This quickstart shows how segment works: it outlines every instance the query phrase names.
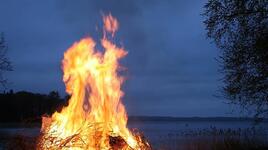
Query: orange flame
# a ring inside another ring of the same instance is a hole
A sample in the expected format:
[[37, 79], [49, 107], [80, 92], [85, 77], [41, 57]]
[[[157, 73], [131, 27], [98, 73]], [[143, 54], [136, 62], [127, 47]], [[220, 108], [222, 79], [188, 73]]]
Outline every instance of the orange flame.
[[118, 21], [114, 18], [113, 18], [111, 14], [110, 14], [106, 16], [103, 16], [104, 28], [104, 32], [106, 31], [111, 33], [112, 35], [113, 37], [115, 33], [118, 29], [119, 27], [119, 25]]
[[[95, 50], [95, 46], [96, 44], [92, 38], [85, 38], [73, 44], [64, 54], [64, 58], [62, 62], [62, 68], [64, 73], [63, 80], [66, 86], [66, 92], [71, 95], [68, 106], [63, 108], [61, 112], [55, 112], [51, 118], [43, 118], [41, 131], [43, 132], [40, 149], [59, 149], [68, 147], [72, 149], [111, 149], [111, 146], [109, 142], [109, 136], [114, 137], [120, 136], [126, 143], [127, 146], [122, 147], [122, 149], [141, 149], [141, 137], [135, 137], [127, 128], [127, 116], [124, 105], [122, 104], [121, 99], [124, 93], [121, 90], [121, 85], [124, 79], [116, 73], [120, 67], [119, 68], [118, 60], [125, 56], [127, 53], [124, 49], [118, 47], [112, 42], [106, 38], [106, 32], [114, 35], [114, 34], [118, 28], [118, 21], [110, 15], [103, 17], [104, 25], [104, 35], [101, 41], [101, 44], [105, 51], [102, 53]], [[75, 135], [79, 135], [79, 138], [75, 138]]]

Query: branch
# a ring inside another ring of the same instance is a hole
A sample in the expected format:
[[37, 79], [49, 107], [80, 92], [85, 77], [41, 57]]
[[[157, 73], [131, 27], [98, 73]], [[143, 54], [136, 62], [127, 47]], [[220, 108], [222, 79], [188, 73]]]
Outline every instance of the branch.
[[229, 15], [225, 15], [224, 18], [229, 19], [235, 18], [235, 17], [243, 15], [248, 15], [262, 13], [268, 13], [268, 11], [266, 10], [259, 10], [257, 11], [251, 11], [239, 12]]

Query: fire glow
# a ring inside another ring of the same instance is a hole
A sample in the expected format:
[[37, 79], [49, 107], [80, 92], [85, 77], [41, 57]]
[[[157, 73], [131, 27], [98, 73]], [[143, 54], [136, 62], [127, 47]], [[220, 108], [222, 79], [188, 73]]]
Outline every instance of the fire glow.
[[106, 150], [115, 149], [129, 150], [127, 149], [144, 150], [151, 149], [150, 146], [143, 136], [137, 132], [131, 132], [127, 127], [127, 114], [124, 106], [121, 101], [121, 99], [124, 93], [121, 90], [121, 86], [124, 78], [118, 75], [117, 71], [122, 68], [119, 65], [118, 61], [128, 53], [122, 48], [116, 46], [110, 39], [114, 37], [115, 33], [118, 29], [119, 25], [118, 21], [110, 15], [106, 16], [103, 16], [104, 27], [103, 28], [103, 37], [101, 40], [101, 44], [104, 49], [103, 54], [95, 49], [96, 42], [90, 37], [81, 40], [73, 44], [64, 54], [64, 58], [62, 62], [63, 76], [63, 80], [66, 86], [66, 92], [71, 95], [68, 105], [59, 112], [55, 112], [51, 117], [43, 117], [42, 122], [41, 134], [38, 142], [37, 149], [44, 150], [54, 150], [58, 149], [75, 150], [99, 150], [104, 149]]

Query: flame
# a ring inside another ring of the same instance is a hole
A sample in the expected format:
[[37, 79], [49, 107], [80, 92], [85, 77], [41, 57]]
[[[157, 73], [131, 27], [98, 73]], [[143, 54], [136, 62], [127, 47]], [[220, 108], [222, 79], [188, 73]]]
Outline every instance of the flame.
[[101, 40], [101, 44], [104, 49], [103, 54], [95, 49], [96, 43], [92, 38], [88, 37], [74, 43], [64, 54], [64, 59], [62, 60], [63, 80], [66, 86], [66, 92], [71, 95], [68, 105], [61, 110], [61, 112], [55, 112], [50, 118], [44, 117], [42, 121], [42, 134], [40, 142], [39, 149], [70, 149], [74, 150], [79, 149], [112, 149], [113, 140], [118, 143], [124, 143], [119, 149], [145, 149], [150, 146], [148, 143], [143, 141], [141, 136], [130, 132], [127, 127], [127, 114], [124, 106], [121, 101], [121, 99], [124, 93], [121, 90], [121, 86], [124, 78], [118, 75], [117, 72], [120, 68], [118, 61], [128, 53], [122, 48], [118, 47], [109, 39], [107, 34], [111, 34], [112, 38], [118, 29], [119, 23], [110, 13], [108, 16], [103, 16], [104, 26], [104, 35]]
[[112, 35], [113, 37], [115, 33], [118, 29], [119, 27], [118, 21], [114, 18], [113, 18], [111, 14], [110, 14], [106, 16], [103, 16], [104, 28], [104, 34], [105, 32], [105, 31], [110, 32]]

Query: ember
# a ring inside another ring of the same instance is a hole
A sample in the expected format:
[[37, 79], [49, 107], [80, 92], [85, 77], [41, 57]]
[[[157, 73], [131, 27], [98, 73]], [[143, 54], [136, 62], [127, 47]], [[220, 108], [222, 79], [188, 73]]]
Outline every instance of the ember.
[[101, 44], [105, 50], [104, 53], [95, 50], [95, 41], [89, 37], [81, 40], [75, 43], [65, 52], [63, 62], [62, 60], [64, 74], [63, 79], [66, 86], [66, 90], [71, 96], [68, 106], [63, 108], [61, 112], [56, 112], [50, 117], [43, 117], [41, 133], [37, 148], [41, 150], [72, 149], [78, 150], [83, 149], [87, 150], [100, 149], [126, 150], [130, 149], [143, 150], [151, 149], [150, 146], [143, 136], [142, 136], [137, 132], [132, 132], [127, 129], [127, 114], [124, 106], [121, 101], [123, 94], [121, 90], [121, 85], [123, 81], [122, 77], [118, 76], [117, 72], [120, 67], [117, 61], [128, 53], [122, 48], [117, 47], [109, 38], [113, 38], [118, 28], [118, 21], [110, 15], [103, 17], [104, 25], [104, 35], [101, 40]]

